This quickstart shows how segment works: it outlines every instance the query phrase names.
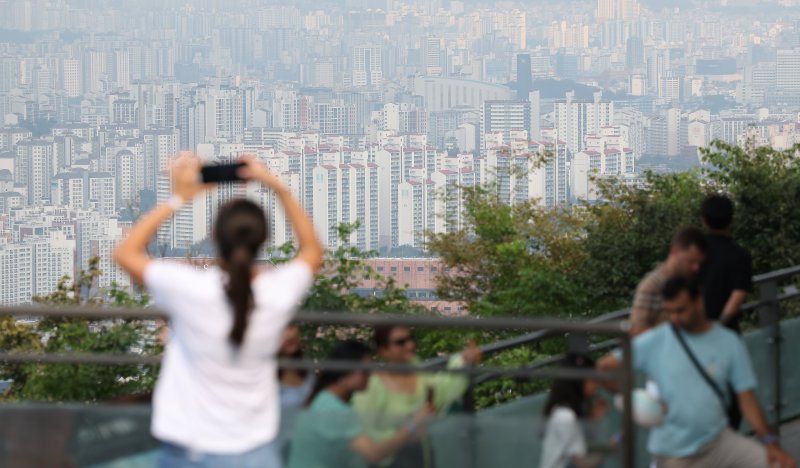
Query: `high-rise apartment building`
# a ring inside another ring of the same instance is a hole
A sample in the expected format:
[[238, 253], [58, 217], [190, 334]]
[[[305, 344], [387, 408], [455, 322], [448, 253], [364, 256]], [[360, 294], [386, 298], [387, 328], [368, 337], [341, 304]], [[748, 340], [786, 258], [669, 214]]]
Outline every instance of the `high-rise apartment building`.
[[531, 102], [524, 100], [508, 100], [506, 101], [485, 101], [481, 110], [481, 128], [480, 132], [481, 144], [481, 148], [484, 150], [488, 149], [485, 143], [485, 135], [492, 133], [503, 133], [504, 142], [510, 142], [511, 131], [516, 130], [521, 130], [528, 131], [531, 127]]
[[380, 87], [383, 81], [382, 62], [382, 53], [380, 45], [365, 44], [354, 46], [352, 62], [352, 76], [353, 86], [359, 87], [376, 88]]
[[313, 168], [314, 185], [313, 205], [314, 223], [322, 242], [330, 248], [337, 248], [342, 242], [339, 238], [339, 226], [343, 223], [349, 224], [358, 223], [357, 227], [344, 242], [362, 249], [374, 249], [378, 248], [379, 226], [378, 212], [380, 195], [378, 165], [361, 159], [347, 164], [324, 164]]
[[423, 38], [422, 51], [423, 72], [427, 76], [442, 76], [443, 72], [446, 54], [444, 47], [442, 38], [435, 36], [427, 36]]
[[777, 53], [776, 82], [777, 90], [785, 94], [792, 95], [800, 95], [800, 47], [793, 49], [779, 49]]
[[82, 95], [82, 77], [80, 60], [72, 58], [68, 58], [61, 61], [62, 66], [61, 75], [62, 87], [68, 97], [78, 97]]
[[54, 174], [53, 162], [53, 143], [49, 141], [32, 139], [18, 142], [16, 146], [16, 155], [14, 173], [17, 183], [27, 185], [28, 205], [41, 204], [50, 199], [50, 191], [51, 181]]
[[638, 0], [597, 0], [597, 8], [595, 16], [597, 22], [609, 20], [621, 20], [626, 21], [635, 19], [639, 14], [640, 10]]
[[602, 93], [598, 91], [594, 93], [593, 101], [575, 101], [573, 91], [566, 93], [566, 99], [557, 101], [555, 105], [555, 128], [559, 140], [565, 141], [567, 147], [573, 154], [583, 150], [585, 146], [584, 140], [587, 135], [599, 133], [602, 126], [614, 124], [614, 102], [601, 101]]
[[531, 63], [531, 58], [530, 54], [517, 54], [517, 99], [522, 100], [527, 100], [530, 94], [533, 90], [533, 83]]
[[435, 209], [437, 196], [436, 191], [436, 183], [419, 173], [398, 185], [398, 204], [397, 208], [398, 228], [398, 245], [419, 248], [424, 247], [427, 233], [432, 232], [435, 228], [436, 213]]
[[626, 43], [626, 68], [629, 70], [639, 70], [643, 68], [645, 64], [645, 52], [643, 39], [638, 36], [631, 36]]

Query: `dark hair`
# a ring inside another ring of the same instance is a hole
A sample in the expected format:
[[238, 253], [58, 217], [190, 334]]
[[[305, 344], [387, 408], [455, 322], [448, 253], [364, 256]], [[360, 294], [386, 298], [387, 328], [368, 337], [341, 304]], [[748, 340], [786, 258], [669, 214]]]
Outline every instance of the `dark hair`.
[[[586, 409], [584, 390], [584, 379], [556, 379], [552, 384], [544, 410], [545, 416], [549, 416], [556, 407], [564, 407], [572, 409], [578, 418], [582, 418], [587, 413]], [[564, 360], [564, 367], [575, 369], [593, 369], [595, 364], [592, 358], [583, 354], [569, 353]]]
[[268, 237], [268, 226], [265, 214], [259, 206], [249, 200], [239, 199], [227, 203], [221, 207], [215, 225], [215, 238], [222, 261], [221, 267], [228, 275], [224, 286], [227, 298], [233, 308], [234, 316], [233, 324], [229, 337], [231, 343], [238, 347], [242, 344], [247, 326], [249, 315], [255, 303], [251, 286], [251, 276], [253, 263], [261, 247]]
[[408, 328], [402, 325], [382, 325], [375, 327], [373, 335], [373, 341], [376, 347], [377, 348], [381, 348], [390, 346], [390, 338], [392, 331], [398, 328]]
[[[338, 361], [362, 361], [363, 359], [372, 355], [372, 349], [366, 344], [360, 341], [350, 339], [336, 344], [327, 356], [327, 360]], [[306, 401], [306, 405], [309, 405], [320, 392], [329, 386], [337, 382], [354, 371], [341, 371], [327, 370], [320, 372], [317, 379], [313, 390]]]
[[[303, 348], [302, 343], [295, 352], [290, 354], [284, 354], [279, 350], [278, 354], [279, 358], [295, 359], [299, 360], [304, 358], [304, 352]], [[308, 375], [308, 371], [304, 369], [296, 369], [294, 370], [300, 378], [304, 378]], [[287, 370], [286, 368], [280, 367], [278, 369], [278, 379], [282, 378]], [[286, 330], [293, 328], [297, 328], [299, 331], [300, 327], [296, 324], [292, 323], [286, 326]]]
[[676, 276], [668, 279], [662, 288], [661, 293], [664, 300], [674, 300], [681, 292], [686, 291], [691, 299], [696, 299], [700, 296], [701, 290], [699, 282], [695, 279], [681, 276]]
[[729, 228], [732, 223], [734, 214], [734, 205], [730, 198], [724, 195], [716, 194], [707, 197], [703, 202], [701, 206], [702, 217], [708, 227], [714, 230], [724, 230]]
[[708, 250], [708, 240], [705, 232], [700, 229], [693, 227], [688, 227], [680, 230], [676, 233], [672, 240], [671, 245], [686, 249], [687, 249], [693, 246], [697, 247], [701, 252], [706, 253]]

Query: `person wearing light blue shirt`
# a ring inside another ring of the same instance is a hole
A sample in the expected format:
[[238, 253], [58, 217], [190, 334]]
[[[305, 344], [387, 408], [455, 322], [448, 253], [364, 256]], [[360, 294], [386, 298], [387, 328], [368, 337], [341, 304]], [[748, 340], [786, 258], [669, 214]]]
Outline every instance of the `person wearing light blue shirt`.
[[[666, 417], [662, 424], [651, 431], [648, 448], [658, 468], [687, 467], [709, 467], [754, 468], [771, 466], [794, 467], [794, 460], [779, 448], [776, 437], [770, 434], [766, 420], [754, 393], [757, 383], [749, 357], [743, 343], [737, 335], [721, 326], [707, 320], [703, 311], [701, 290], [695, 281], [681, 277], [668, 279], [663, 289], [663, 306], [671, 321], [636, 337], [633, 342], [633, 366], [654, 381], [660, 390], [660, 396], [666, 408]], [[729, 430], [725, 404], [695, 366], [679, 340], [678, 332], [707, 374], [720, 389], [726, 389], [729, 383], [735, 391], [742, 412], [760, 442]], [[602, 359], [597, 366], [606, 370], [618, 368], [620, 364], [619, 353], [614, 353]]]

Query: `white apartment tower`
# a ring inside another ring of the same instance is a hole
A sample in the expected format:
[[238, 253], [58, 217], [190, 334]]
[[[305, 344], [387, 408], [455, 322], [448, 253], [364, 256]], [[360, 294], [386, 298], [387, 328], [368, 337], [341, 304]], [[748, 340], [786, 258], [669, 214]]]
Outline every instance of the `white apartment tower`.
[[383, 82], [382, 65], [382, 54], [380, 45], [366, 44], [362, 44], [354, 47], [353, 54], [353, 63], [352, 76], [353, 86], [359, 87], [376, 88], [380, 88]]
[[555, 103], [555, 121], [557, 138], [566, 142], [567, 149], [574, 154], [584, 149], [584, 140], [587, 134], [600, 133], [600, 128], [614, 123], [614, 103], [601, 101], [602, 92], [595, 92], [593, 101], [574, 101], [574, 91], [566, 93], [566, 99]]
[[638, 0], [597, 0], [596, 20], [599, 22], [609, 20], [618, 20], [627, 21], [632, 20], [638, 17], [640, 10]]
[[14, 171], [15, 181], [28, 187], [28, 205], [40, 204], [50, 199], [50, 184], [54, 174], [53, 143], [45, 140], [25, 140], [18, 143], [16, 147], [16, 155]]

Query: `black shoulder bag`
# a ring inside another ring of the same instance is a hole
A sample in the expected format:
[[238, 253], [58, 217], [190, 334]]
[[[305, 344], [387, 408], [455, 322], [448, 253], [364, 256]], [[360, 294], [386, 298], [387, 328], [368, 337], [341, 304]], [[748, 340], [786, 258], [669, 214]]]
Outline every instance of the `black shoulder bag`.
[[729, 426], [738, 432], [738, 427], [741, 421], [741, 417], [738, 406], [738, 402], [732, 393], [730, 402], [727, 401], [723, 392], [716, 383], [707, 373], [699, 362], [697, 358], [691, 350], [680, 332], [674, 324], [669, 324], [673, 332], [676, 337], [697, 371], [711, 388], [717, 396], [727, 417]]

